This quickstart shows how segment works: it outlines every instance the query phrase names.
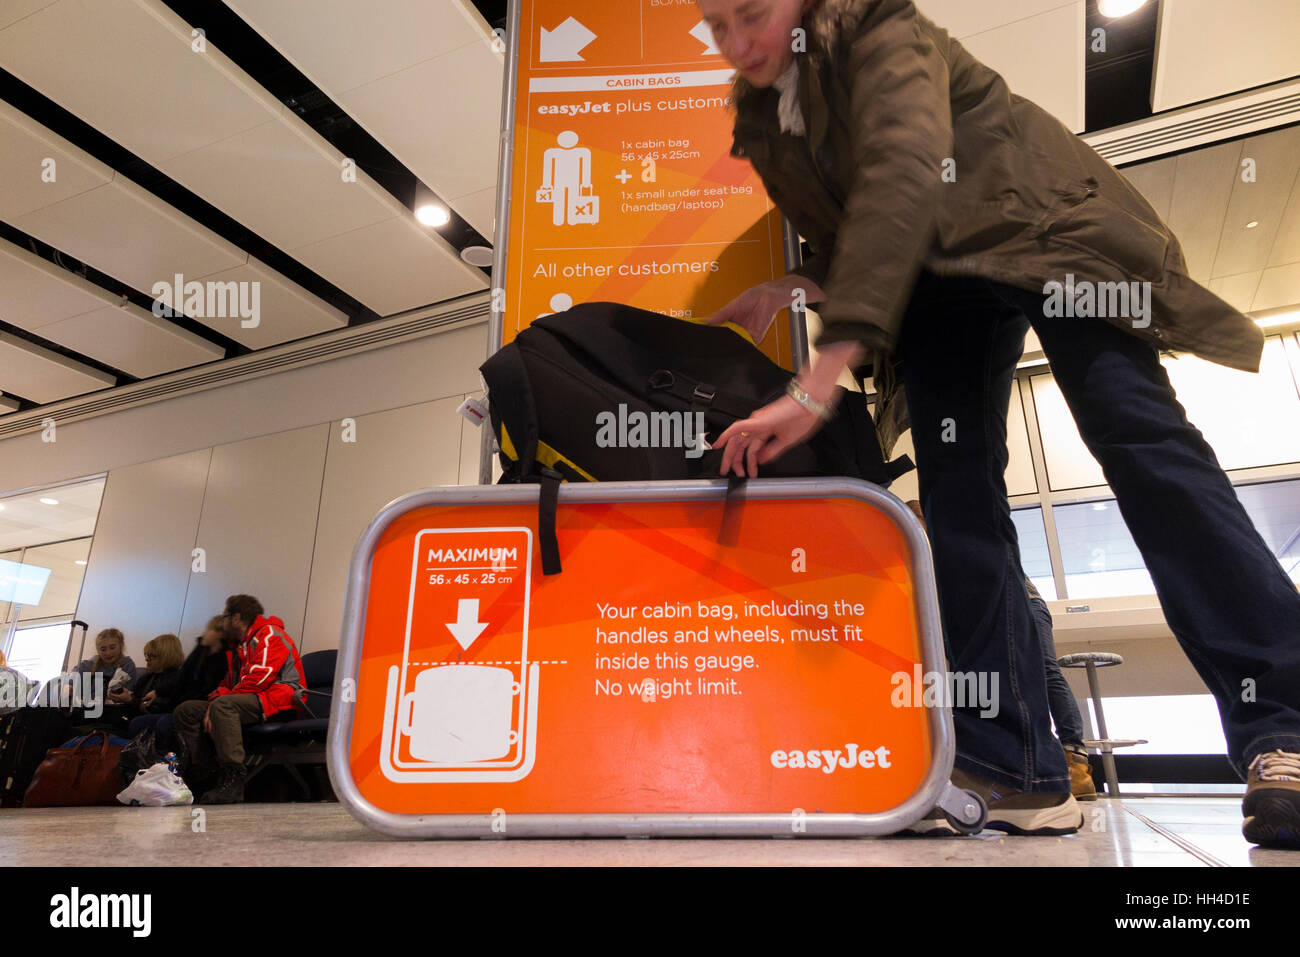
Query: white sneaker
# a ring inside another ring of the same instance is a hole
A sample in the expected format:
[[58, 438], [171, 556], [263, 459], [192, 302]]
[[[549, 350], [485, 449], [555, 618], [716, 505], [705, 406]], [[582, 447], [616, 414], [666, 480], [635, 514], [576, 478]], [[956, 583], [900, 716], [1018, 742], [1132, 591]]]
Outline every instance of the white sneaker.
[[117, 800], [124, 805], [133, 806], [161, 806], [192, 805], [194, 799], [191, 791], [166, 763], [159, 762], [146, 769], [139, 770], [135, 777], [125, 789], [117, 795]]

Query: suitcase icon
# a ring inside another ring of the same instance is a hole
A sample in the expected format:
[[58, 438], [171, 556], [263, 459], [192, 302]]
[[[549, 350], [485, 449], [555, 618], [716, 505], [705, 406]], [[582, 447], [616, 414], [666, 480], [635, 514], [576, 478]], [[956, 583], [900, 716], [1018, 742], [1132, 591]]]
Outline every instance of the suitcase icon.
[[585, 224], [593, 225], [599, 223], [599, 197], [593, 195], [576, 196], [570, 196], [567, 221], [570, 225]]

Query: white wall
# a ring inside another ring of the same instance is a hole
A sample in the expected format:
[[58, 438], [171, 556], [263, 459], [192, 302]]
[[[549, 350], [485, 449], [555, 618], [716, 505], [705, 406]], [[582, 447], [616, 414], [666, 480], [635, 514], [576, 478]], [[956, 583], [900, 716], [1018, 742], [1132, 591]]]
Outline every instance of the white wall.
[[[144, 642], [161, 633], [179, 633], [186, 648], [230, 594], [257, 595], [270, 614], [279, 615], [303, 651], [337, 647], [347, 566], [357, 538], [379, 508], [400, 495], [427, 486], [477, 481], [480, 432], [455, 413], [466, 395], [478, 393], [477, 367], [485, 357], [487, 325], [479, 323], [377, 350], [60, 426], [54, 444], [29, 434], [0, 442], [0, 490], [30, 488], [107, 472], [104, 496], [77, 612], [94, 633], [106, 627], [120, 627], [138, 664]], [[203, 548], [204, 570], [193, 570], [194, 548]], [[342, 419], [355, 423], [345, 437]]]

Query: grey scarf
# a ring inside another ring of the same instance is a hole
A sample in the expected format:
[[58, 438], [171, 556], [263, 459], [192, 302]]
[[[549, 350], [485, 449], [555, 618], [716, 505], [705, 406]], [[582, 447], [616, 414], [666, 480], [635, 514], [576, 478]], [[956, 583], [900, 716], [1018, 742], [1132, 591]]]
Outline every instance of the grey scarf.
[[805, 127], [798, 100], [799, 74], [798, 59], [796, 58], [779, 78], [773, 84], [780, 92], [778, 115], [782, 132], [788, 132], [798, 136], [805, 135]]

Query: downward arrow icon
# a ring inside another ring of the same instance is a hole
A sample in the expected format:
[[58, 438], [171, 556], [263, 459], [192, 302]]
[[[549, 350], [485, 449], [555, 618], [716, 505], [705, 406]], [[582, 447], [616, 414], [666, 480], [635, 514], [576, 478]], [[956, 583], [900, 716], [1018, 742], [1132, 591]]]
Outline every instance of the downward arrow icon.
[[458, 599], [458, 621], [445, 624], [463, 649], [468, 649], [487, 627], [488, 623], [479, 621], [479, 599]]
[[540, 46], [540, 61], [545, 62], [572, 61], [583, 61], [580, 51], [596, 39], [596, 35], [573, 17], [569, 17], [551, 32], [541, 27]]

